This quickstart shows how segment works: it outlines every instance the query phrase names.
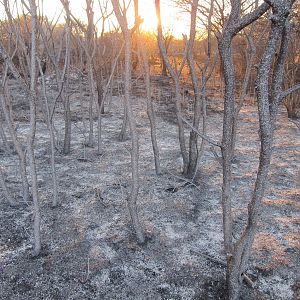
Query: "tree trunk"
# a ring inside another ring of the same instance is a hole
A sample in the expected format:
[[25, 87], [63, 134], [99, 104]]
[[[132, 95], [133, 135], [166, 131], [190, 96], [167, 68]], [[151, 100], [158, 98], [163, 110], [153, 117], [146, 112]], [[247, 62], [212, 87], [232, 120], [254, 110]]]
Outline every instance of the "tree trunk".
[[32, 194], [34, 209], [34, 224], [33, 228], [34, 232], [34, 255], [39, 255], [41, 248], [40, 223], [41, 219], [40, 212], [39, 197], [38, 190], [37, 177], [34, 147], [36, 128], [36, 46], [37, 20], [36, 5], [35, 0], [29, 0], [30, 7], [32, 32], [31, 33], [31, 49], [30, 82], [30, 93], [31, 93], [29, 101], [30, 101], [30, 130], [29, 134], [27, 138], [27, 147], [31, 177], [31, 182]]
[[[231, 48], [231, 42], [233, 37], [244, 27], [246, 23], [250, 24], [250, 18], [253, 22], [268, 8], [264, 3], [250, 14], [239, 20], [240, 8], [241, 2], [234, 2], [227, 26], [224, 30], [219, 46], [225, 81], [225, 93], [224, 116], [222, 149], [223, 161], [223, 185], [222, 194], [223, 216], [224, 240], [227, 263], [227, 269], [226, 276], [229, 300], [238, 300], [242, 281], [242, 275], [245, 271], [259, 220], [261, 203], [265, 191], [272, 152], [272, 142], [277, 110], [282, 92], [283, 73], [288, 44], [288, 34], [284, 29], [293, 0], [285, 5], [278, 2], [269, 2], [273, 7], [273, 14], [271, 28], [266, 46], [263, 53], [261, 61], [258, 67], [258, 74], [256, 83], [261, 144], [259, 166], [252, 198], [248, 206], [248, 220], [247, 225], [240, 237], [233, 245], [232, 237], [233, 233], [232, 228], [231, 203], [231, 179], [232, 175], [231, 164], [234, 144], [233, 140], [234, 134], [234, 119], [236, 111], [234, 105], [235, 79]], [[281, 47], [277, 59], [273, 62], [276, 52], [278, 43], [281, 39]]]
[[[62, 94], [63, 95], [64, 111], [64, 140], [63, 153], [66, 155], [70, 153], [71, 149], [71, 132], [72, 128], [71, 121], [71, 114], [70, 101], [69, 88], [70, 66], [70, 37], [71, 33], [70, 24], [70, 16], [69, 7], [67, 6], [65, 7], [67, 18], [66, 25], [67, 23], [66, 34], [66, 43], [65, 58], [66, 74], [65, 83]], [[66, 1], [66, 5], [68, 4]]]
[[131, 191], [130, 195], [127, 200], [130, 214], [134, 229], [139, 243], [144, 243], [145, 239], [144, 233], [140, 223], [137, 211], [137, 200], [139, 188], [139, 180], [138, 167], [139, 151], [138, 138], [135, 119], [133, 114], [132, 105], [130, 97], [131, 83], [131, 33], [127, 26], [127, 21], [125, 13], [121, 14], [119, 4], [117, 0], [112, 0], [113, 8], [119, 23], [120, 23], [124, 37], [125, 47], [125, 56], [124, 79], [124, 84], [125, 94], [124, 100], [128, 118], [128, 122], [130, 130], [131, 138], [131, 156], [132, 178], [132, 182]]
[[[191, 16], [190, 37], [188, 43], [187, 55], [187, 59], [191, 77], [195, 98], [193, 120], [193, 127], [198, 130], [201, 118], [201, 114], [203, 106], [201, 102], [204, 99], [205, 95], [200, 95], [199, 84], [195, 67], [194, 59], [193, 54], [193, 47], [195, 38], [196, 30], [196, 20], [198, 5], [198, 0], [193, 0], [191, 7]], [[193, 129], [190, 133], [189, 144], [189, 159], [187, 169], [187, 177], [191, 179], [195, 177], [197, 171], [199, 155], [198, 146], [198, 135]], [[204, 91], [204, 89], [201, 90]]]
[[140, 48], [141, 50], [143, 63], [145, 79], [146, 89], [147, 111], [147, 115], [149, 119], [150, 124], [151, 136], [152, 145], [154, 158], [156, 174], [158, 175], [161, 174], [160, 159], [160, 154], [157, 141], [156, 134], [156, 122], [155, 113], [153, 105], [151, 98], [151, 86], [149, 68], [149, 63], [147, 54], [145, 50], [141, 47]]
[[65, 126], [64, 133], [64, 140], [63, 153], [66, 155], [70, 153], [71, 149], [71, 116], [70, 101], [67, 89], [67, 85], [65, 86], [66, 92], [64, 99], [64, 122]]
[[94, 127], [93, 122], [94, 124], [93, 111], [93, 106], [95, 97], [94, 78], [93, 72], [94, 74], [92, 63], [89, 63], [88, 72], [88, 80], [90, 92], [89, 105], [89, 132], [88, 145], [89, 147], [93, 147], [94, 145], [94, 131], [93, 129]]
[[103, 114], [104, 114], [104, 102], [105, 100], [103, 96], [103, 81], [102, 70], [100, 69], [99, 68], [96, 72], [96, 81], [98, 97], [98, 104], [101, 109], [100, 113]]
[[103, 95], [102, 76], [100, 70], [98, 70], [96, 76], [97, 76], [96, 80], [97, 86], [98, 100], [97, 104], [98, 102], [97, 114], [98, 112], [97, 119], [97, 127], [98, 125], [97, 132], [97, 152], [99, 156], [102, 152], [101, 142], [102, 126], [102, 114], [104, 114], [104, 99]]
[[222, 154], [223, 162], [222, 160], [223, 172], [222, 199], [224, 245], [228, 265], [232, 256], [232, 223], [231, 200], [232, 165], [232, 154], [233, 150], [232, 147], [233, 143], [232, 142], [235, 96], [235, 85], [234, 68], [231, 49], [231, 43], [233, 36], [225, 33], [219, 45], [219, 49], [223, 70], [225, 85], [224, 112], [223, 125]]
[[55, 137], [53, 125], [53, 120], [51, 111], [50, 106], [46, 92], [46, 85], [44, 76], [40, 62], [41, 61], [38, 61], [40, 73], [41, 73], [42, 82], [43, 96], [44, 94], [46, 113], [46, 118], [47, 126], [49, 131], [50, 139], [50, 153], [51, 169], [52, 173], [53, 189], [53, 194], [52, 207], [56, 207], [58, 203], [58, 189], [57, 178], [55, 160]]
[[[123, 117], [121, 129], [119, 136], [119, 141], [123, 142], [124, 141], [126, 140], [126, 133], [128, 121], [128, 116], [126, 103], [124, 102], [127, 100], [123, 100], [124, 104], [123, 112]], [[126, 97], [125, 95], [124, 97]]]

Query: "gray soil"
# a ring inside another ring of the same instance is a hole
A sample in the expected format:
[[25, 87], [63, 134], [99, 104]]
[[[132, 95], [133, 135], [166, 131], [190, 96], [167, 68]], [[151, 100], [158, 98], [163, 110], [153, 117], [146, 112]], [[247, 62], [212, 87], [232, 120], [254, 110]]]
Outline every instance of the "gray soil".
[[[140, 187], [138, 207], [141, 222], [147, 236], [146, 245], [138, 245], [131, 227], [126, 201], [130, 188], [130, 139], [123, 142], [118, 141], [118, 135], [121, 127], [123, 110], [121, 97], [113, 96], [110, 111], [103, 116], [103, 155], [98, 156], [95, 148], [87, 148], [84, 144], [84, 128], [82, 117], [87, 120], [86, 107], [82, 110], [79, 103], [79, 95], [75, 93], [72, 97], [72, 152], [66, 156], [57, 151], [56, 160], [59, 181], [60, 203], [57, 208], [51, 208], [52, 193], [49, 145], [49, 134], [45, 124], [39, 120], [36, 142], [36, 152], [42, 219], [41, 229], [43, 250], [39, 257], [32, 257], [32, 203], [24, 203], [20, 196], [20, 179], [18, 175], [17, 157], [2, 151], [0, 158], [8, 188], [21, 204], [15, 208], [8, 206], [1, 193], [0, 212], [0, 299], [221, 299], [225, 299], [225, 277], [222, 224], [221, 195], [222, 173], [218, 150], [206, 145], [194, 184], [190, 184], [181, 176], [181, 162], [172, 99], [161, 96], [155, 98], [158, 137], [163, 174], [158, 177], [155, 173], [145, 99], [136, 93], [133, 100], [140, 142]], [[267, 188], [261, 211], [261, 221], [255, 241], [247, 274], [255, 284], [253, 289], [244, 284], [241, 299], [300, 299], [300, 233], [300, 130], [289, 120], [283, 106], [279, 115], [275, 134], [274, 151]], [[251, 196], [258, 164], [259, 139], [257, 110], [254, 104], [246, 103], [241, 112], [237, 144], [233, 168], [234, 172], [233, 200], [236, 238], [246, 222], [247, 204]], [[208, 135], [218, 141], [221, 137], [222, 119], [222, 101], [211, 93], [208, 110]], [[22, 104], [22, 92], [18, 90], [20, 100], [15, 108], [18, 134], [20, 139], [29, 128], [26, 120], [27, 106]], [[62, 142], [63, 126], [62, 103], [55, 118], [55, 125], [59, 133], [58, 139]]]

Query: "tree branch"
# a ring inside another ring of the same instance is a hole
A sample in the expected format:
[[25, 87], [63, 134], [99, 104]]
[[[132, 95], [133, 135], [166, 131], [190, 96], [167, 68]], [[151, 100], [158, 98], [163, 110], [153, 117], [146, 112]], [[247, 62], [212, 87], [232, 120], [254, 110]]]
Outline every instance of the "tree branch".
[[195, 132], [202, 138], [211, 144], [218, 147], [222, 148], [222, 145], [219, 143], [214, 141], [210, 138], [205, 135], [204, 135], [201, 133], [192, 125], [182, 116], [181, 115], [179, 116], [182, 121], [188, 125], [188, 127], [189, 127]]
[[250, 24], [252, 23], [260, 17], [270, 8], [269, 4], [268, 4], [264, 2], [256, 9], [252, 12], [246, 15], [242, 18], [237, 23], [234, 28], [234, 33], [236, 34], [246, 27]]
[[298, 84], [297, 84], [294, 86], [286, 90], [281, 93], [281, 101], [285, 100], [283, 99], [285, 98], [290, 95], [290, 94], [299, 90], [300, 88], [300, 83]]

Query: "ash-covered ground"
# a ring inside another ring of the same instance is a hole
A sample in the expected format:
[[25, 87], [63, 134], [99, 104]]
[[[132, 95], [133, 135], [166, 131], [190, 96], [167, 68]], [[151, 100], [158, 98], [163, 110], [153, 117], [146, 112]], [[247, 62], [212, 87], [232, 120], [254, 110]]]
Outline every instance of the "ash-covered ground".
[[[0, 299], [47, 299], [225, 299], [225, 284], [221, 199], [222, 169], [218, 157], [218, 149], [212, 150], [210, 145], [206, 145], [194, 184], [190, 184], [181, 176], [181, 159], [178, 142], [177, 129], [171, 98], [154, 98], [157, 115], [157, 135], [161, 156], [163, 175], [155, 175], [149, 123], [146, 112], [146, 100], [138, 95], [132, 98], [139, 136], [140, 150], [140, 190], [138, 200], [138, 208], [141, 222], [147, 236], [147, 244], [138, 246], [132, 229], [126, 203], [126, 199], [130, 191], [130, 140], [121, 143], [118, 139], [123, 114], [122, 97], [113, 96], [110, 110], [103, 115], [103, 154], [99, 157], [95, 148], [89, 148], [85, 146], [83, 117], [87, 125], [87, 107], [81, 109], [78, 92], [72, 96], [72, 152], [65, 156], [57, 151], [56, 162], [59, 185], [60, 203], [57, 208], [51, 208], [52, 192], [49, 145], [49, 133], [45, 124], [39, 118], [36, 142], [36, 153], [42, 220], [41, 230], [43, 251], [39, 257], [33, 258], [31, 253], [32, 241], [32, 203], [24, 203], [20, 196], [21, 183], [18, 175], [17, 156], [1, 152], [0, 158], [8, 188], [21, 205], [11, 208], [1, 194], [0, 212]], [[254, 288], [244, 287], [240, 299], [300, 299], [300, 132], [296, 125], [289, 121], [284, 107], [281, 108], [275, 133], [274, 151], [267, 188], [261, 210], [261, 221], [255, 241], [247, 274], [255, 284]], [[248, 201], [251, 197], [258, 165], [259, 141], [257, 109], [254, 104], [246, 104], [241, 111], [234, 164], [234, 176], [233, 197], [235, 228], [238, 235], [246, 221]], [[208, 135], [219, 142], [222, 132], [222, 101], [211, 94], [208, 103]], [[25, 107], [19, 103], [14, 109], [18, 135], [21, 139], [28, 129]], [[55, 125], [61, 141], [63, 136], [63, 122], [62, 103], [55, 117]], [[17, 98], [22, 99], [22, 92], [16, 89]]]

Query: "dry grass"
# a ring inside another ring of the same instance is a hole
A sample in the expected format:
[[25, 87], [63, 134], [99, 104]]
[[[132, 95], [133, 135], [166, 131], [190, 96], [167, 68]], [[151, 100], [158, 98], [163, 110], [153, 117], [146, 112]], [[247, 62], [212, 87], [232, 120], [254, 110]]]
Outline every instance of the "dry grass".
[[286, 248], [273, 234], [265, 232], [263, 232], [256, 235], [253, 246], [253, 251], [259, 253], [259, 255], [262, 255], [269, 258], [269, 262], [264, 265], [264, 269], [268, 270], [273, 269], [274, 269], [280, 265], [284, 265], [291, 266], [291, 263], [285, 252]]
[[298, 249], [300, 249], [300, 237], [299, 232], [295, 232], [294, 234], [288, 234], [284, 236], [284, 239], [288, 241], [290, 247]]
[[282, 206], [290, 206], [295, 209], [300, 209], [300, 204], [299, 202], [287, 199], [272, 200], [266, 199], [262, 201], [264, 202], [263, 203], [267, 205]]

